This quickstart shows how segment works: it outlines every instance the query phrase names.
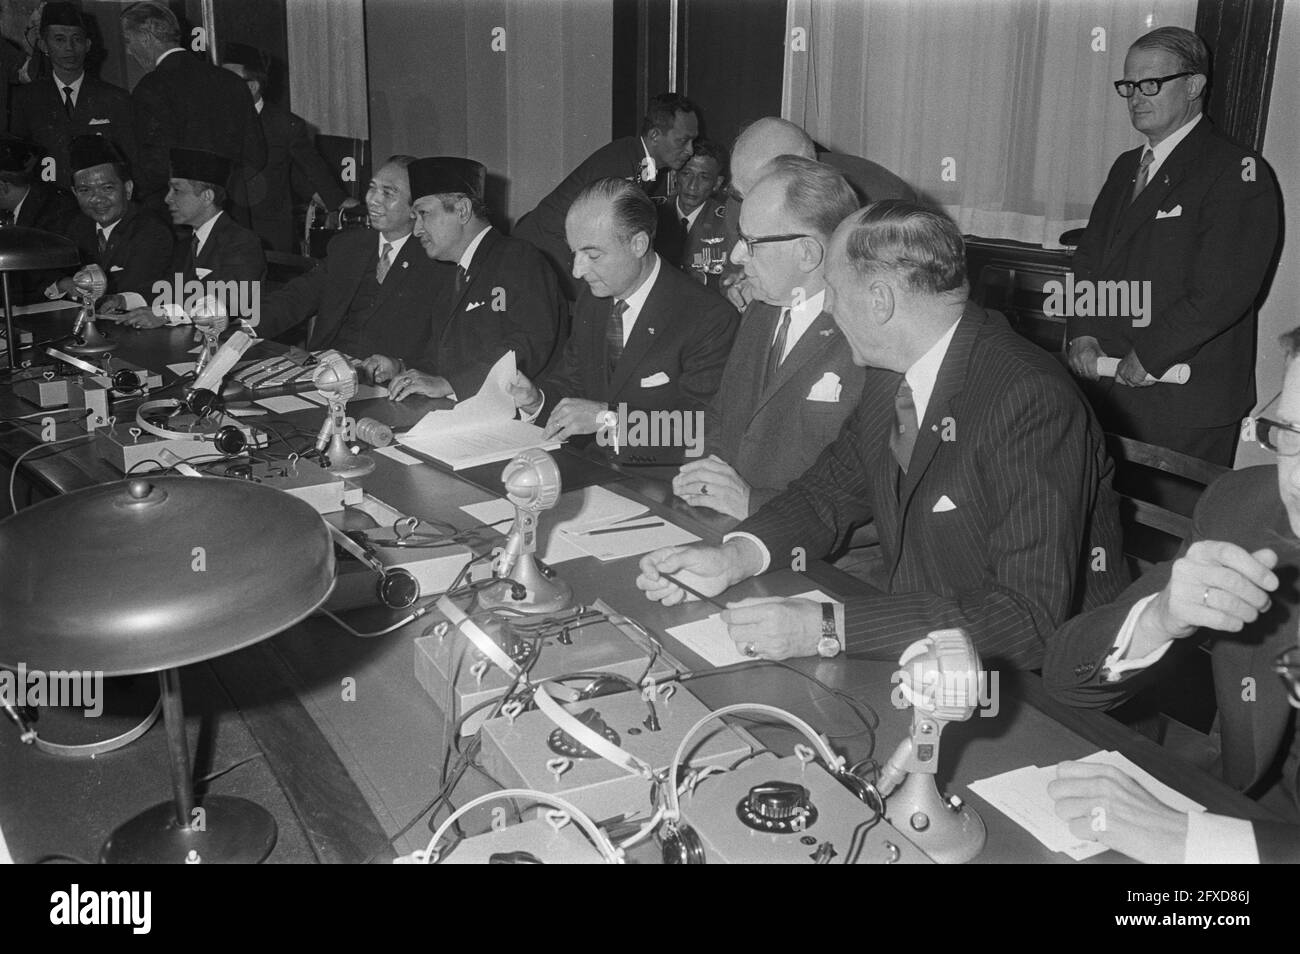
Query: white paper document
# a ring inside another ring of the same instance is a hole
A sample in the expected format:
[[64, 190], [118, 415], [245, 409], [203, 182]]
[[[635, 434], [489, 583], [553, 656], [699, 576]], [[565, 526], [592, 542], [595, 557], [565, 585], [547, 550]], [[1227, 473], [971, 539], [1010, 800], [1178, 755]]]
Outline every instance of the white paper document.
[[[1046, 767], [1029, 766], [971, 783], [970, 790], [1015, 821], [1051, 851], [1063, 852], [1075, 860], [1083, 860], [1108, 850], [1105, 845], [1097, 841], [1081, 839], [1072, 834], [1067, 823], [1056, 815], [1053, 801], [1047, 791], [1048, 784], [1057, 778], [1057, 766]], [[1107, 764], [1119, 768], [1148, 790], [1153, 796], [1176, 810], [1184, 812], [1204, 811], [1204, 807], [1159, 781], [1121, 754], [1114, 751], [1099, 751], [1077, 761]]]
[[287, 396], [267, 397], [258, 399], [255, 403], [275, 413], [287, 413], [305, 410], [319, 410], [319, 406], [296, 396], [288, 395]]
[[371, 448], [372, 452], [389, 458], [398, 463], [408, 466], [422, 463], [419, 459], [403, 452], [399, 449], [393, 446]]
[[[576, 545], [571, 538], [572, 533], [616, 525], [625, 521], [630, 524], [660, 519], [650, 517], [646, 506], [596, 485], [562, 494], [555, 508], [539, 514], [539, 555], [543, 562], [554, 564], [590, 555], [588, 551]], [[460, 508], [482, 524], [493, 526], [504, 534], [510, 531], [515, 509], [507, 499], [496, 499]], [[645, 515], [645, 520], [635, 519]]]
[[167, 365], [168, 369], [177, 375], [181, 377], [195, 370], [196, 366], [196, 362], [181, 362]]
[[[738, 650], [719, 614], [715, 613], [704, 619], [668, 628], [666, 632], [708, 662], [711, 666], [718, 667], [753, 661]], [[820, 590], [812, 590], [788, 598], [810, 599], [819, 602], [833, 602], [832, 598]]]
[[505, 354], [490, 371], [478, 393], [448, 410], [430, 412], [408, 431], [398, 436], [397, 440], [405, 448], [459, 470], [487, 463], [509, 459], [522, 450], [538, 447], [548, 450], [559, 449], [560, 441], [546, 441], [542, 427], [515, 419], [516, 410], [508, 387], [516, 377], [515, 355], [512, 350]]

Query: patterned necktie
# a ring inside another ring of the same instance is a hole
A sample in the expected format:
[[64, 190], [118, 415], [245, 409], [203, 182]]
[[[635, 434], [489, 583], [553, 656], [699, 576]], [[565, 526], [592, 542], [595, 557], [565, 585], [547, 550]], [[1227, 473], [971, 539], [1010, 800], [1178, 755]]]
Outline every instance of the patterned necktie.
[[376, 279], [379, 284], [383, 283], [391, 267], [392, 244], [384, 240], [382, 247], [381, 255], [376, 270]]
[[454, 288], [454, 295], [458, 298], [463, 294], [469, 282], [469, 276], [467, 270], [462, 266], [458, 265], [457, 267]]
[[200, 248], [200, 242], [196, 232], [192, 235], [190, 253], [190, 265], [189, 272], [195, 269]]
[[907, 472], [918, 433], [918, 421], [911, 388], [904, 377], [895, 396], [895, 409], [896, 427], [891, 431], [889, 443], [891, 450], [903, 473]]
[[72, 86], [63, 86], [64, 100], [64, 107], [66, 113], [70, 119], [74, 109], [73, 90]]
[[102, 259], [105, 253], [107, 246], [107, 237], [102, 227], [96, 227], [97, 247], [97, 255]]
[[765, 389], [771, 385], [783, 360], [787, 342], [791, 313], [789, 308], [782, 308], [780, 323], [774, 340], [770, 348], [765, 370], [763, 385]]
[[1134, 201], [1147, 185], [1149, 168], [1154, 159], [1154, 154], [1150, 147], [1147, 147], [1141, 156], [1132, 194], [1131, 201]]
[[621, 357], [624, 347], [624, 334], [622, 318], [628, 307], [626, 301], [620, 299], [615, 301], [607, 323], [606, 336], [607, 363], [611, 373]]

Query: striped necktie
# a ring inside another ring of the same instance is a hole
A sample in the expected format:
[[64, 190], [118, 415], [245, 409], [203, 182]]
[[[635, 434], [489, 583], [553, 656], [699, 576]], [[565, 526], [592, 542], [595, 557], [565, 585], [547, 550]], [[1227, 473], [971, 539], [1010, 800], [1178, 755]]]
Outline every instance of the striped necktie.
[[618, 299], [612, 306], [610, 316], [607, 322], [606, 336], [607, 365], [612, 373], [624, 350], [624, 334], [622, 318], [628, 307], [626, 300]]
[[65, 86], [62, 88], [64, 95], [64, 106], [66, 114], [71, 119], [75, 106], [73, 98], [73, 88], [70, 86]]
[[904, 377], [896, 394], [895, 403], [896, 427], [891, 431], [889, 443], [891, 450], [903, 473], [907, 472], [917, 437], [919, 426], [912, 390]]
[[779, 327], [774, 340], [770, 348], [763, 381], [764, 389], [770, 387], [784, 358], [788, 337], [791, 315], [791, 309], [782, 307]]
[[392, 254], [392, 244], [384, 240], [381, 254], [376, 271], [376, 279], [379, 284], [383, 284], [392, 264], [391, 258]]
[[1147, 147], [1143, 153], [1140, 160], [1137, 174], [1135, 178], [1131, 201], [1135, 201], [1138, 196], [1146, 186], [1148, 182], [1148, 178], [1149, 168], [1154, 159], [1154, 154], [1150, 147]]

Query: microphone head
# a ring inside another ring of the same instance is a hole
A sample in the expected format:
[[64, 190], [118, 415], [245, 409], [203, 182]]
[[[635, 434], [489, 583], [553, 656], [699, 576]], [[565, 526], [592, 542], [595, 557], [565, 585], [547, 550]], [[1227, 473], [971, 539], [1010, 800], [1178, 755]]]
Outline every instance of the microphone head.
[[229, 318], [226, 313], [224, 302], [216, 296], [208, 295], [194, 305], [190, 315], [191, 320], [196, 329], [206, 334], [221, 335], [229, 325]]
[[321, 353], [318, 358], [318, 364], [313, 375], [313, 385], [319, 390], [328, 395], [334, 395], [345, 402], [354, 397], [358, 389], [357, 372], [347, 358], [337, 351], [330, 350]]
[[97, 300], [105, 294], [107, 286], [107, 275], [98, 264], [90, 264], [77, 271], [73, 277], [73, 283], [78, 294], [92, 301]]
[[968, 720], [982, 702], [984, 677], [979, 656], [967, 634], [962, 629], [947, 629], [933, 632], [907, 649], [900, 659], [897, 677], [901, 694], [920, 713], [925, 713], [942, 722], [963, 721]]
[[536, 447], [520, 452], [504, 469], [502, 478], [507, 497], [513, 505], [523, 510], [534, 512], [550, 509], [557, 502], [561, 489], [561, 481], [558, 467], [549, 453]]

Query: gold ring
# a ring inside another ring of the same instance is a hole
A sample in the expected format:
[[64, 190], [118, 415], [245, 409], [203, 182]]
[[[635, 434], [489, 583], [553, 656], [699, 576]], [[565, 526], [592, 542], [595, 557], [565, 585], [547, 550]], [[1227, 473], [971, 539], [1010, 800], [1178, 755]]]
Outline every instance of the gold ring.
[[749, 642], [742, 646], [741, 650], [744, 655], [748, 657], [757, 657], [758, 653], [753, 643]]
[[702, 483], [701, 487], [701, 491], [700, 491], [702, 495], [708, 495], [709, 492], [707, 483]]

